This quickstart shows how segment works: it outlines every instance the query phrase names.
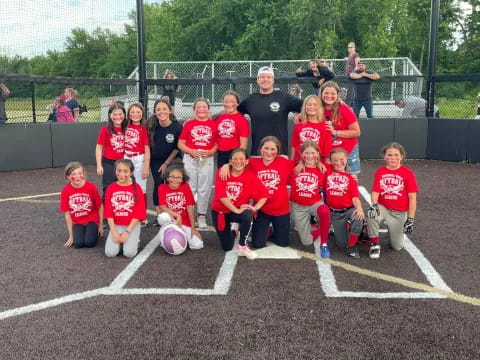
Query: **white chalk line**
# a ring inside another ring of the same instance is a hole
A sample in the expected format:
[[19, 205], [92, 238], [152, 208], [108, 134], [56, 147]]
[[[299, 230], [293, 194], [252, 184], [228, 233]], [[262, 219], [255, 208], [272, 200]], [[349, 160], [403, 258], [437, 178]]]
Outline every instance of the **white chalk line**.
[[[327, 297], [348, 297], [371, 298], [447, 298], [441, 294], [426, 292], [392, 292], [386, 293], [366, 292], [344, 291], [339, 291], [330, 265], [317, 260], [317, 266], [320, 276], [320, 280], [323, 291]], [[444, 281], [428, 260], [405, 234], [404, 243], [404, 249], [408, 252], [424, 275], [431, 286], [438, 289], [453, 292], [450, 288]], [[368, 204], [371, 204], [369, 192], [363, 186], [359, 186], [359, 192]]]
[[213, 289], [189, 288], [184, 289], [180, 288], [123, 288], [126, 284], [153, 253], [159, 244], [159, 239], [156, 235], [145, 247], [112, 282], [109, 286], [88, 291], [73, 294], [45, 301], [0, 312], [0, 320], [30, 313], [97, 296], [136, 295], [176, 295], [199, 296], [226, 295], [230, 289], [231, 281], [238, 258], [236, 247], [231, 251], [225, 253], [225, 257], [216, 279]]
[[41, 194], [33, 195], [18, 197], [6, 198], [0, 199], [0, 202], [15, 201], [20, 201], [22, 200], [33, 199], [42, 197], [57, 196], [61, 194], [58, 192], [56, 193]]

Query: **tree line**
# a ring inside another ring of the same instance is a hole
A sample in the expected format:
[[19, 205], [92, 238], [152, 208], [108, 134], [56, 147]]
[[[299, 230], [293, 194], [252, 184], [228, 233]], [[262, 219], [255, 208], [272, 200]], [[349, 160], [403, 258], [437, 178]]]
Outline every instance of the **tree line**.
[[[346, 56], [347, 42], [354, 41], [362, 57], [409, 57], [424, 74], [427, 66], [430, 18], [430, 0], [373, 0], [368, 2], [357, 0], [231, 0], [227, 2], [223, 0], [171, 0], [158, 3], [144, 5], [146, 55], [147, 61], [191, 61], [297, 59], [319, 56], [329, 58], [342, 58]], [[62, 51], [49, 50], [45, 54], [29, 58], [0, 56], [0, 72], [11, 74], [32, 74], [37, 75], [106, 78], [118, 76], [127, 77], [137, 65], [137, 45], [136, 14], [132, 12], [122, 34], [116, 34], [107, 29], [101, 27], [91, 32], [79, 28], [72, 30]], [[478, 0], [442, 0], [440, 11], [439, 44], [437, 58], [437, 73], [480, 73], [480, 58], [477, 53], [480, 46], [480, 6]], [[474, 11], [465, 14], [462, 10], [462, 5], [469, 5]], [[50, 93], [53, 89], [43, 85], [39, 92]]]

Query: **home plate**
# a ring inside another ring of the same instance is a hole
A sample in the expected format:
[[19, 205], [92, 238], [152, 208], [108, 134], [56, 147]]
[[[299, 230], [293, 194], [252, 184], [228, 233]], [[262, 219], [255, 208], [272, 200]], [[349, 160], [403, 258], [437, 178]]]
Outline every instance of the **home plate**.
[[258, 255], [258, 259], [300, 259], [301, 257], [296, 250], [289, 247], [281, 247], [272, 243], [267, 243], [266, 247], [254, 251]]

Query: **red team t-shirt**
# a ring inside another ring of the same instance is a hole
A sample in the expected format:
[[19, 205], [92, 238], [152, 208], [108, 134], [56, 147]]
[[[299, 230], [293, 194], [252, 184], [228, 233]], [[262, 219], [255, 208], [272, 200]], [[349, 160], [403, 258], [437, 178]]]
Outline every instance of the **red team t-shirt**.
[[76, 188], [69, 184], [68, 184], [62, 189], [60, 199], [60, 211], [65, 212], [69, 211], [73, 222], [73, 224], [78, 224], [86, 226], [89, 222], [93, 222], [99, 225], [99, 209], [102, 203], [99, 193], [95, 185], [87, 181], [81, 188]]
[[181, 213], [182, 225], [186, 226], [191, 227], [192, 225], [188, 216], [187, 207], [195, 205], [194, 197], [190, 187], [188, 183], [182, 183], [178, 189], [171, 189], [168, 184], [160, 184], [158, 188], [159, 205], [168, 207], [171, 210], [177, 213]]
[[338, 210], [352, 207], [353, 203], [352, 199], [355, 197], [359, 197], [358, 182], [348, 173], [329, 170], [325, 178], [324, 189], [326, 197], [326, 202], [329, 207]]
[[215, 192], [213, 201], [211, 206], [214, 211], [228, 213], [232, 212], [219, 200], [228, 197], [235, 206], [239, 208], [242, 204], [248, 204], [250, 199], [257, 201], [262, 198], [269, 198], [268, 193], [264, 186], [257, 176], [251, 170], [245, 170], [242, 174], [236, 177], [231, 174], [229, 178], [225, 181], [221, 180], [218, 171], [217, 173], [215, 183]]
[[323, 186], [324, 180], [324, 176], [316, 166], [315, 168], [304, 168], [304, 170], [297, 174], [293, 173], [291, 181], [290, 200], [301, 206], [310, 206], [321, 200], [320, 188]]
[[133, 156], [143, 154], [145, 153], [145, 146], [150, 145], [149, 137], [147, 131], [144, 127], [140, 125], [136, 125], [132, 123], [127, 127], [125, 134], [125, 154], [128, 156]]
[[249, 159], [248, 169], [254, 172], [263, 184], [267, 190], [269, 198], [261, 210], [263, 212], [268, 215], [275, 216], [284, 215], [290, 212], [288, 191], [287, 186], [290, 182], [290, 178], [293, 171], [293, 162], [282, 156], [279, 156], [270, 164], [266, 166], [261, 158], [253, 157]]
[[201, 121], [196, 119], [192, 119], [184, 123], [182, 131], [179, 138], [181, 140], [185, 140], [185, 145], [193, 149], [197, 149], [208, 150], [212, 149], [215, 144], [217, 140], [217, 133], [216, 126], [213, 120], [210, 119], [205, 121]]
[[106, 219], [113, 218], [115, 225], [121, 225], [128, 226], [133, 218], [141, 221], [146, 219], [146, 210], [144, 200], [144, 195], [140, 185], [136, 184], [136, 201], [134, 198], [134, 191], [133, 184], [126, 186], [119, 185], [116, 181], [106, 188], [105, 199], [105, 205], [104, 216]]
[[[334, 126], [336, 130], [348, 130], [348, 126], [353, 123], [357, 122], [357, 118], [349, 106], [343, 104], [339, 106], [339, 115], [336, 123]], [[332, 148], [341, 148], [345, 149], [349, 154], [358, 143], [357, 138], [347, 138], [337, 137], [332, 144]], [[326, 118], [328, 117], [333, 121], [331, 110], [325, 109], [324, 115]]]
[[234, 114], [221, 114], [215, 121], [217, 129], [218, 136], [217, 140], [218, 146], [218, 150], [223, 151], [228, 151], [240, 147], [240, 137], [244, 137], [248, 138], [249, 134], [249, 125], [247, 119], [240, 113], [236, 113]]
[[297, 124], [293, 127], [291, 146], [295, 149], [294, 164], [298, 163], [300, 160], [301, 150], [301, 146], [305, 141], [310, 140], [314, 141], [318, 144], [319, 148], [320, 156], [324, 158], [328, 157], [332, 148], [332, 136], [330, 132], [326, 130], [324, 122], [318, 123], [307, 122], [306, 124]]
[[386, 167], [379, 168], [375, 174], [372, 191], [379, 193], [378, 203], [389, 209], [400, 211], [407, 211], [409, 207], [408, 193], [418, 193], [418, 187], [415, 176], [412, 170], [402, 165], [398, 170], [390, 170]]
[[125, 138], [124, 134], [120, 128], [115, 128], [111, 135], [108, 132], [108, 127], [104, 125], [100, 130], [97, 141], [97, 144], [103, 146], [103, 157], [112, 160], [116, 160], [124, 158]]

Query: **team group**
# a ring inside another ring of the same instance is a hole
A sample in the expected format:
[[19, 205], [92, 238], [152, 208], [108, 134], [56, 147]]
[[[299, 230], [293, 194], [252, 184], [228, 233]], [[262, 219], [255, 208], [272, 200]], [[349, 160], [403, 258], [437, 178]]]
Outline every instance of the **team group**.
[[[324, 258], [331, 257], [328, 243], [329, 231], [332, 226], [337, 245], [353, 258], [360, 258], [357, 242], [366, 220], [369, 239], [369, 256], [377, 259], [380, 255], [379, 227], [384, 221], [389, 231], [390, 245], [395, 251], [403, 248], [404, 234], [413, 231], [418, 188], [414, 173], [402, 164], [406, 152], [399, 143], [388, 143], [382, 150], [386, 165], [377, 170], [373, 181], [371, 204], [365, 216], [360, 199], [356, 174], [360, 172], [359, 146], [360, 126], [353, 110], [340, 99], [338, 84], [328, 80], [320, 86], [318, 95], [307, 96], [304, 101], [283, 91], [274, 89], [274, 70], [263, 66], [257, 73], [258, 92], [241, 101], [235, 92], [227, 92], [223, 97], [224, 111], [211, 117], [209, 101], [200, 97], [193, 104], [195, 118], [182, 124], [175, 119], [170, 102], [166, 99], [156, 100], [153, 114], [147, 121], [142, 104], [132, 104], [126, 111], [122, 103], [114, 103], [109, 110], [108, 124], [100, 130], [96, 148], [97, 174], [102, 176], [103, 194], [101, 198], [95, 185], [86, 180], [84, 167], [78, 163], [67, 164], [65, 175], [69, 182], [62, 191], [60, 208], [64, 213], [69, 235], [66, 246], [89, 247], [96, 245], [98, 234], [103, 235], [102, 219], [106, 219], [110, 230], [106, 239], [105, 254], [110, 258], [122, 252], [127, 258], [137, 255], [141, 229], [147, 222], [146, 209], [147, 205], [146, 182], [150, 172], [154, 178], [153, 201], [157, 215], [176, 223], [186, 235], [190, 249], [203, 249], [203, 240], [199, 230], [207, 229], [206, 215], [209, 207], [221, 247], [226, 251], [231, 250], [238, 237], [238, 255], [253, 259], [258, 256], [246, 243], [251, 236], [253, 249], [263, 248], [268, 239], [280, 246], [289, 245], [291, 228], [295, 228], [303, 245], [313, 245], [315, 253]], [[297, 112], [288, 156], [288, 114]], [[247, 153], [250, 138], [251, 156]], [[156, 218], [154, 225], [161, 225]], [[250, 124], [244, 116], [250, 116]]]

